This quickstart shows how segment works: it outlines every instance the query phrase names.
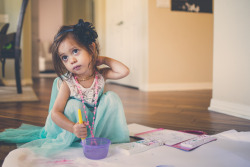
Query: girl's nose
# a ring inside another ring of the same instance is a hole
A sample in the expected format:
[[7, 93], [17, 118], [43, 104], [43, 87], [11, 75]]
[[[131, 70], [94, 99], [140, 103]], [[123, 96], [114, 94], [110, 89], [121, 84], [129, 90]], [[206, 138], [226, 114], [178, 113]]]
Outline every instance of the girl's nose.
[[70, 59], [70, 63], [73, 64], [77, 62], [77, 60], [73, 55]]

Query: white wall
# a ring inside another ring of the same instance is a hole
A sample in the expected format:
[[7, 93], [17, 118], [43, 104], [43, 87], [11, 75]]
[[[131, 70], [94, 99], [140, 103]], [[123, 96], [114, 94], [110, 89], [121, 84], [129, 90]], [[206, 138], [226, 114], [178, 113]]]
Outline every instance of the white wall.
[[39, 0], [39, 37], [42, 42], [44, 41], [48, 41], [53, 42], [53, 39], [59, 29], [63, 24], [63, 1], [61, 0], [52, 0], [54, 1], [48, 0]]
[[100, 55], [104, 56], [106, 52], [105, 47], [105, 38], [106, 28], [105, 30], [106, 24], [105, 26], [106, 18], [106, 13], [105, 9], [106, 9], [105, 3], [106, 5], [106, 0], [94, 0], [94, 23], [96, 30], [98, 34], [98, 39], [100, 47]]
[[39, 60], [38, 58], [39, 64], [39, 71], [53, 70], [52, 57], [50, 52], [49, 54], [49, 48], [53, 41], [54, 37], [57, 33], [59, 29], [63, 24], [63, 0], [52, 0], [54, 1], [48, 0], [38, 0], [38, 6], [39, 10], [38, 17], [38, 24], [39, 28], [38, 33], [38, 38], [40, 42], [38, 43], [39, 49], [39, 54], [38, 52]]
[[215, 111], [219, 112], [244, 118], [250, 119], [250, 49], [250, 9], [249, 11], [250, 1], [248, 0], [242, 0], [238, 1], [232, 0], [215, 0], [214, 3], [214, 40], [213, 63], [213, 93], [209, 110]]

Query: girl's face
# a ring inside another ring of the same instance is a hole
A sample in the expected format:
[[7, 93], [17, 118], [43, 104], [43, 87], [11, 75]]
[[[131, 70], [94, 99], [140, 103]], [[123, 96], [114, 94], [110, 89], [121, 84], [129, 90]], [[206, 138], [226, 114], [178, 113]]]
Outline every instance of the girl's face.
[[64, 65], [68, 71], [72, 73], [78, 75], [76, 76], [81, 76], [85, 77], [90, 76], [93, 72], [92, 64], [90, 64], [92, 58], [88, 51], [84, 47], [80, 45], [75, 41], [73, 37], [69, 36], [63, 40], [59, 46], [58, 50], [59, 56]]

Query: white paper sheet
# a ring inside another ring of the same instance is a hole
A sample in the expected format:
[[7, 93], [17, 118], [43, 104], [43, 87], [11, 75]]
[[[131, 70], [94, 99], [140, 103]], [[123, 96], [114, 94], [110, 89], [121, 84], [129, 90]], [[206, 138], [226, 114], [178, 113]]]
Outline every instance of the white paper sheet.
[[171, 130], [164, 129], [162, 130], [160, 129], [158, 130], [138, 135], [135, 136], [138, 136], [144, 139], [153, 141], [157, 141], [166, 145], [172, 146], [173, 145], [187, 140], [193, 138], [197, 136], [197, 135], [187, 133]]
[[[190, 152], [186, 152], [172, 147], [164, 146], [157, 147], [141, 153], [130, 155], [126, 155], [115, 150], [116, 145], [111, 145], [108, 156], [104, 159], [100, 160], [92, 160], [88, 159], [83, 155], [83, 151], [81, 147], [72, 147], [52, 157], [46, 158], [35, 155], [28, 149], [18, 149], [11, 151], [4, 161], [3, 167], [51, 167], [58, 167], [56, 166], [65, 167], [93, 167], [91, 166], [100, 167], [154, 167], [162, 165], [169, 167], [209, 167], [213, 166], [226, 167], [250, 167], [250, 140], [247, 139], [243, 141], [232, 140], [231, 138], [237, 139], [235, 137], [243, 138], [246, 136], [250, 135], [250, 132], [241, 133], [241, 132], [234, 131], [235, 132], [227, 133], [225, 137], [225, 133], [215, 135], [218, 139], [217, 141], [206, 144]], [[138, 133], [149, 130], [147, 128], [143, 129], [139, 126], [137, 127], [134, 123], [132, 132]]]

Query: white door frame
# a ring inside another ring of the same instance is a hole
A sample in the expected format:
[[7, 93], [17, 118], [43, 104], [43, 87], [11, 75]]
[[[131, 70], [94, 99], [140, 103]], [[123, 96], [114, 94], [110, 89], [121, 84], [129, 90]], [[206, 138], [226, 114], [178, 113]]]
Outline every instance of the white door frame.
[[[119, 0], [121, 1], [113, 0], [106, 0], [106, 44], [105, 42], [106, 50], [106, 56], [120, 60], [129, 66], [131, 71], [129, 76], [121, 80], [111, 81], [120, 84], [139, 88], [141, 90], [147, 91], [148, 75], [148, 2], [144, 0]], [[116, 3], [121, 12], [115, 8], [116, 7], [111, 5]], [[116, 35], [120, 36], [122, 41], [117, 41], [120, 39], [112, 35]], [[122, 34], [115, 34], [114, 29], [115, 30]], [[112, 49], [115, 49], [119, 47], [118, 51]], [[136, 10], [131, 9], [136, 7]], [[128, 56], [131, 56], [126, 59], [124, 59]], [[118, 2], [123, 4], [117, 4]]]

